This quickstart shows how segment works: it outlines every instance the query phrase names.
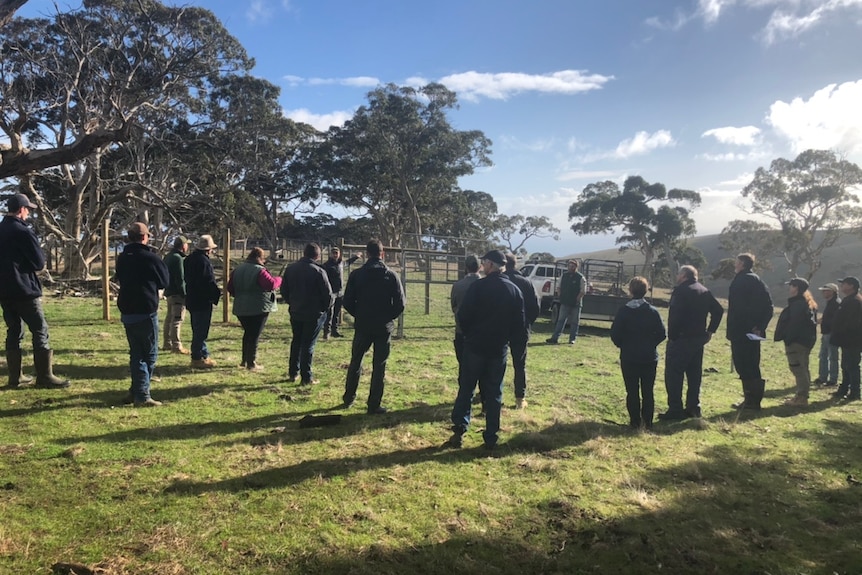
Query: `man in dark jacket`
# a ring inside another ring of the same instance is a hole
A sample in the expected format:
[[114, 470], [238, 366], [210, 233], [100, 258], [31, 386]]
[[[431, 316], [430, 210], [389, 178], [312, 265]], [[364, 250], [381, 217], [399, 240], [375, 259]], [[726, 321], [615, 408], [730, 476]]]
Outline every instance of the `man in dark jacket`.
[[[689, 265], [684, 265], [679, 270], [676, 280], [676, 286], [671, 295], [668, 319], [668, 341], [666, 351], [665, 384], [668, 398], [668, 412], [659, 415], [660, 420], [679, 420], [691, 417], [701, 417], [700, 394], [702, 380], [704, 348], [718, 329], [725, 311], [709, 290], [699, 282], [697, 269]], [[682, 394], [685, 377], [689, 380], [684, 407], [682, 400]]]
[[404, 312], [406, 300], [400, 280], [384, 263], [384, 248], [378, 239], [371, 239], [366, 246], [366, 264], [350, 273], [344, 295], [343, 308], [355, 318], [351, 360], [347, 373], [343, 399], [345, 407], [349, 407], [355, 399], [362, 368], [363, 357], [373, 344], [373, 350], [371, 383], [367, 404], [367, 414], [384, 414], [387, 410], [381, 404], [384, 391], [385, 370], [391, 347], [391, 334], [394, 328], [394, 321]]
[[471, 285], [458, 313], [458, 320], [465, 337], [465, 345], [458, 393], [451, 416], [453, 434], [448, 443], [454, 447], [460, 447], [471, 418], [471, 401], [478, 383], [486, 416], [486, 424], [483, 436], [485, 448], [492, 449], [496, 446], [498, 439], [504, 380], [509, 344], [523, 344], [527, 333], [524, 309], [524, 299], [519, 288], [505, 276], [506, 257], [498, 250], [492, 250], [483, 257], [482, 264], [485, 277]]
[[327, 311], [333, 303], [334, 296], [326, 272], [318, 263], [321, 253], [320, 247], [315, 243], [310, 243], [305, 246], [302, 258], [285, 269], [280, 290], [283, 300], [288, 303], [292, 333], [288, 366], [288, 380], [294, 382], [299, 374], [301, 385], [310, 385], [318, 381], [313, 376], [312, 364], [315, 345], [322, 327], [327, 317]]
[[451, 289], [450, 296], [450, 303], [455, 321], [455, 335], [453, 343], [460, 374], [463, 355], [464, 343], [464, 336], [462, 331], [458, 322], [458, 312], [466, 296], [466, 294], [472, 284], [482, 278], [478, 273], [479, 265], [479, 259], [474, 255], [468, 255], [465, 259], [465, 273], [464, 277], [454, 283]]
[[35, 207], [24, 194], [15, 194], [7, 202], [7, 213], [0, 223], [0, 303], [7, 328], [5, 349], [9, 373], [8, 386], [14, 388], [32, 387], [33, 381], [23, 375], [21, 346], [24, 336], [23, 327], [25, 323], [31, 332], [36, 376], [35, 385], [40, 387], [61, 388], [70, 386], [70, 381], [56, 377], [53, 373], [53, 351], [50, 346], [48, 327], [42, 307], [42, 288], [36, 273], [45, 267], [45, 258], [35, 234], [24, 222]]
[[560, 279], [559, 294], [560, 306], [558, 312], [558, 318], [552, 336], [546, 340], [547, 343], [556, 344], [565, 327], [567, 320], [570, 326], [569, 345], [574, 344], [578, 335], [580, 318], [586, 282], [584, 277], [578, 270], [579, 264], [577, 260], [572, 259], [567, 262], [567, 270]]
[[215, 367], [215, 363], [211, 358], [206, 342], [211, 324], [213, 309], [220, 299], [221, 291], [216, 282], [210, 256], [217, 247], [211, 235], [202, 235], [198, 241], [194, 252], [183, 261], [186, 295], [185, 305], [191, 316], [192, 339], [191, 346], [191, 364], [194, 369], [207, 369]]
[[168, 286], [169, 274], [167, 267], [159, 256], [148, 245], [150, 234], [145, 224], [136, 221], [128, 231], [129, 242], [117, 260], [115, 277], [120, 287], [117, 303], [129, 345], [131, 383], [126, 403], [134, 403], [135, 407], [154, 407], [162, 404], [151, 397], [150, 384], [158, 354], [158, 316], [159, 290]]
[[338, 330], [343, 302], [343, 265], [349, 266], [362, 257], [358, 254], [351, 257], [345, 262], [342, 260], [340, 248], [333, 246], [330, 250], [330, 257], [322, 266], [326, 272], [334, 297], [334, 303], [330, 307], [323, 327], [324, 335], [324, 340], [328, 340], [330, 333], [334, 339], [344, 337]]
[[524, 409], [527, 404], [525, 397], [527, 382], [526, 370], [527, 346], [531, 332], [531, 326], [541, 313], [534, 287], [530, 281], [517, 271], [517, 258], [512, 254], [506, 254], [506, 269], [505, 273], [508, 279], [518, 287], [521, 292], [524, 302], [525, 326], [525, 335], [510, 344], [511, 353], [513, 362], [516, 409]]
[[744, 398], [741, 402], [733, 405], [734, 408], [760, 410], [765, 388], [765, 380], [761, 377], [760, 364], [761, 351], [760, 343], [765, 337], [766, 329], [774, 313], [772, 300], [767, 285], [752, 271], [755, 261], [755, 255], [748, 253], [738, 254], [735, 264], [736, 275], [729, 286], [727, 322], [727, 338], [731, 345], [732, 360], [742, 383]]
[[840, 303], [838, 286], [834, 283], [828, 283], [818, 288], [826, 302], [819, 320], [821, 336], [821, 343], [819, 353], [819, 361], [818, 376], [813, 383], [829, 386], [837, 385], [839, 366], [839, 347], [831, 342], [832, 327]]
[[173, 243], [173, 248], [169, 254], [165, 256], [164, 261], [169, 273], [169, 283], [164, 292], [167, 305], [162, 345], [164, 350], [187, 355], [191, 352], [182, 346], [180, 333], [185, 314], [185, 299], [186, 291], [183, 262], [188, 250], [188, 239], [183, 236], [178, 236]]
[[831, 342], [841, 348], [841, 361], [842, 381], [834, 396], [845, 401], [855, 401], [860, 399], [860, 359], [862, 359], [862, 297], [859, 293], [860, 282], [857, 277], [850, 276], [840, 280], [840, 289], [843, 297], [833, 322]]

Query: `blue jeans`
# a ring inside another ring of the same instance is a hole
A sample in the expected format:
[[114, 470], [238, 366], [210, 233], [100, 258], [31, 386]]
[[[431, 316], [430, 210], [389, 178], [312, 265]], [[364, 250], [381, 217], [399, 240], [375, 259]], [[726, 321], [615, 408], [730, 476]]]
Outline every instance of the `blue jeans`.
[[40, 298], [20, 300], [6, 300], [1, 302], [3, 317], [7, 327], [6, 350], [19, 350], [24, 337], [24, 324], [26, 324], [32, 335], [33, 350], [50, 350], [48, 328], [43, 311]]
[[821, 344], [819, 352], [819, 365], [818, 378], [823, 382], [836, 383], [838, 380], [838, 374], [840, 365], [839, 360], [839, 347], [831, 344], [831, 334], [821, 334]]
[[494, 356], [482, 356], [467, 348], [463, 350], [462, 368], [459, 380], [459, 389], [451, 416], [454, 432], [464, 434], [468, 428], [471, 417], [472, 398], [477, 384], [481, 395], [486, 421], [486, 427], [483, 433], [484, 443], [492, 448], [497, 443], [500, 426], [500, 418], [502, 403], [503, 386], [508, 356], [508, 347], [504, 346]]
[[211, 306], [209, 309], [201, 310], [189, 310], [192, 333], [191, 352], [191, 360], [201, 360], [209, 357], [206, 341], [208, 337], [211, 324], [213, 310]]
[[143, 402], [150, 398], [150, 383], [158, 355], [158, 337], [159, 327], [158, 316], [157, 312], [152, 314], [146, 320], [130, 324], [124, 324], [129, 346], [131, 381], [130, 392], [135, 402]]
[[572, 342], [576, 340], [578, 334], [581, 311], [581, 306], [572, 306], [561, 304], [557, 321], [553, 334], [551, 339], [556, 342], [564, 330], [567, 320], [570, 327], [569, 341]]
[[291, 317], [290, 321], [292, 330], [288, 368], [288, 376], [293, 377], [299, 374], [303, 382], [309, 382], [313, 380], [312, 365], [314, 350], [318, 336], [327, 318], [327, 314], [321, 314], [318, 318], [310, 320]]
[[344, 403], [351, 403], [355, 398], [360, 377], [362, 373], [362, 364], [365, 353], [373, 346], [372, 369], [371, 383], [367, 405], [369, 411], [374, 410], [380, 407], [384, 390], [385, 373], [387, 361], [391, 351], [391, 335], [388, 331], [370, 332], [356, 329], [353, 339], [351, 361], [348, 368], [343, 399]]

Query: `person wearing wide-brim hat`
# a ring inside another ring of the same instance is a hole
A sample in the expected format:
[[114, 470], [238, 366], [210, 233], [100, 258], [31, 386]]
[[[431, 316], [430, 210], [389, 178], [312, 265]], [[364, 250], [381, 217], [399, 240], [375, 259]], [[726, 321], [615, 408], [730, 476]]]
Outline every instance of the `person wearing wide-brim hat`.
[[210, 255], [217, 247], [211, 235], [202, 235], [196, 243], [194, 252], [185, 259], [183, 263], [186, 288], [186, 298], [185, 305], [191, 317], [192, 338], [191, 347], [191, 364], [193, 368], [206, 369], [214, 367], [215, 363], [210, 357], [206, 341], [208, 337], [214, 307], [220, 299], [221, 291], [215, 280], [213, 267], [210, 261]]
[[22, 370], [22, 353], [21, 346], [24, 336], [23, 326], [26, 324], [32, 335], [34, 362], [36, 373], [35, 385], [41, 387], [61, 388], [69, 386], [71, 382], [53, 375], [53, 351], [50, 346], [48, 327], [41, 304], [42, 288], [36, 273], [45, 267], [45, 257], [35, 233], [26, 225], [26, 219], [36, 207], [26, 195], [18, 193], [7, 200], [7, 213], [0, 223], [0, 303], [7, 328], [6, 344], [5, 349], [9, 374], [8, 385], [12, 388], [30, 387], [34, 385], [32, 378], [24, 377]]
[[839, 359], [839, 347], [831, 342], [832, 326], [840, 304], [839, 289], [836, 283], [828, 283], [818, 288], [826, 302], [819, 319], [821, 338], [818, 360], [818, 376], [813, 383], [822, 385], [831, 386], [837, 385], [840, 364]]
[[788, 304], [782, 311], [778, 319], [774, 334], [775, 341], [783, 341], [789, 368], [795, 379], [797, 391], [793, 397], [785, 401], [785, 405], [797, 407], [807, 407], [810, 388], [809, 358], [811, 350], [816, 342], [817, 305], [809, 291], [809, 284], [806, 279], [796, 277], [787, 282], [789, 293]]
[[856, 401], [860, 399], [860, 359], [862, 359], [862, 297], [859, 293], [860, 285], [859, 279], [854, 276], [849, 276], [839, 280], [839, 288], [843, 297], [834, 321], [831, 342], [841, 348], [841, 361], [842, 381], [833, 396], [846, 401]]

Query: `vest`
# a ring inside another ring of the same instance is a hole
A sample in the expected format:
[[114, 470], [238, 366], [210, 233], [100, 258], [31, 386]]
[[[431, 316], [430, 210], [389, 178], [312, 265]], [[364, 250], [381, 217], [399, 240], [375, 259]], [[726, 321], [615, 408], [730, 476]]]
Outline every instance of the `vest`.
[[246, 262], [237, 267], [233, 273], [233, 284], [235, 295], [233, 302], [233, 315], [238, 316], [253, 316], [276, 311], [275, 293], [271, 291], [263, 291], [258, 284], [258, 277], [263, 267], [259, 265]]

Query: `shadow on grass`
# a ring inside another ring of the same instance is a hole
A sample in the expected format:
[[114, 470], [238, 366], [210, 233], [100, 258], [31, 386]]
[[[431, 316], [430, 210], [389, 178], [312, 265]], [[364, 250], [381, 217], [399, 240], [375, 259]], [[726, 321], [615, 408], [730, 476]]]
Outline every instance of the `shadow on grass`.
[[[433, 446], [375, 454], [306, 461], [293, 465], [271, 468], [219, 481], [194, 481], [178, 480], [166, 488], [166, 493], [194, 496], [210, 491], [242, 492], [248, 490], [278, 488], [296, 484], [309, 479], [338, 477], [364, 470], [410, 465], [430, 461], [448, 464], [460, 464], [476, 459], [507, 457], [515, 453], [546, 453], [577, 445], [599, 436], [616, 436], [624, 433], [618, 427], [591, 422], [580, 422], [571, 424], [555, 424], [541, 431], [515, 435], [492, 451], [485, 449], [477, 438], [477, 446], [454, 449], [445, 445]], [[313, 439], [327, 438], [317, 434]], [[336, 431], [332, 431], [333, 436], [339, 435]], [[470, 434], [464, 438], [470, 440]], [[311, 439], [306, 436], [303, 440]]]
[[[632, 504], [624, 515], [605, 516], [587, 495], [559, 494], [525, 504], [513, 505], [508, 514], [493, 519], [505, 528], [487, 531], [470, 516], [437, 517], [439, 528], [426, 542], [398, 547], [377, 544], [356, 549], [334, 549], [321, 545], [318, 550], [287, 556], [271, 553], [247, 556], [251, 562], [284, 568], [285, 572], [309, 574], [348, 573], [356, 575], [379, 575], [409, 573], [581, 573], [585, 574], [644, 573], [701, 574], [706, 573], [859, 573], [860, 557], [855, 537], [838, 536], [857, 524], [859, 487], [810, 487], [787, 460], [765, 456], [760, 449], [717, 445], [706, 450], [698, 460], [636, 474], [635, 470], [623, 470], [632, 477], [620, 488]], [[267, 487], [270, 480], [282, 485], [307, 474], [296, 466], [210, 486], [247, 489]], [[465, 454], [424, 454], [457, 464], [470, 458]], [[397, 451], [393, 464], [409, 463], [423, 455]], [[836, 434], [858, 437], [860, 425], [848, 425]], [[352, 523], [373, 522], [373, 516], [353, 515]], [[333, 469], [314, 464], [314, 471], [325, 474]], [[342, 465], [361, 467], [359, 461], [341, 460]], [[432, 497], [428, 500], [428, 513], [436, 514]], [[178, 483], [167, 491], [186, 493]], [[835, 505], [844, 507], [844, 513], [835, 514]]]

